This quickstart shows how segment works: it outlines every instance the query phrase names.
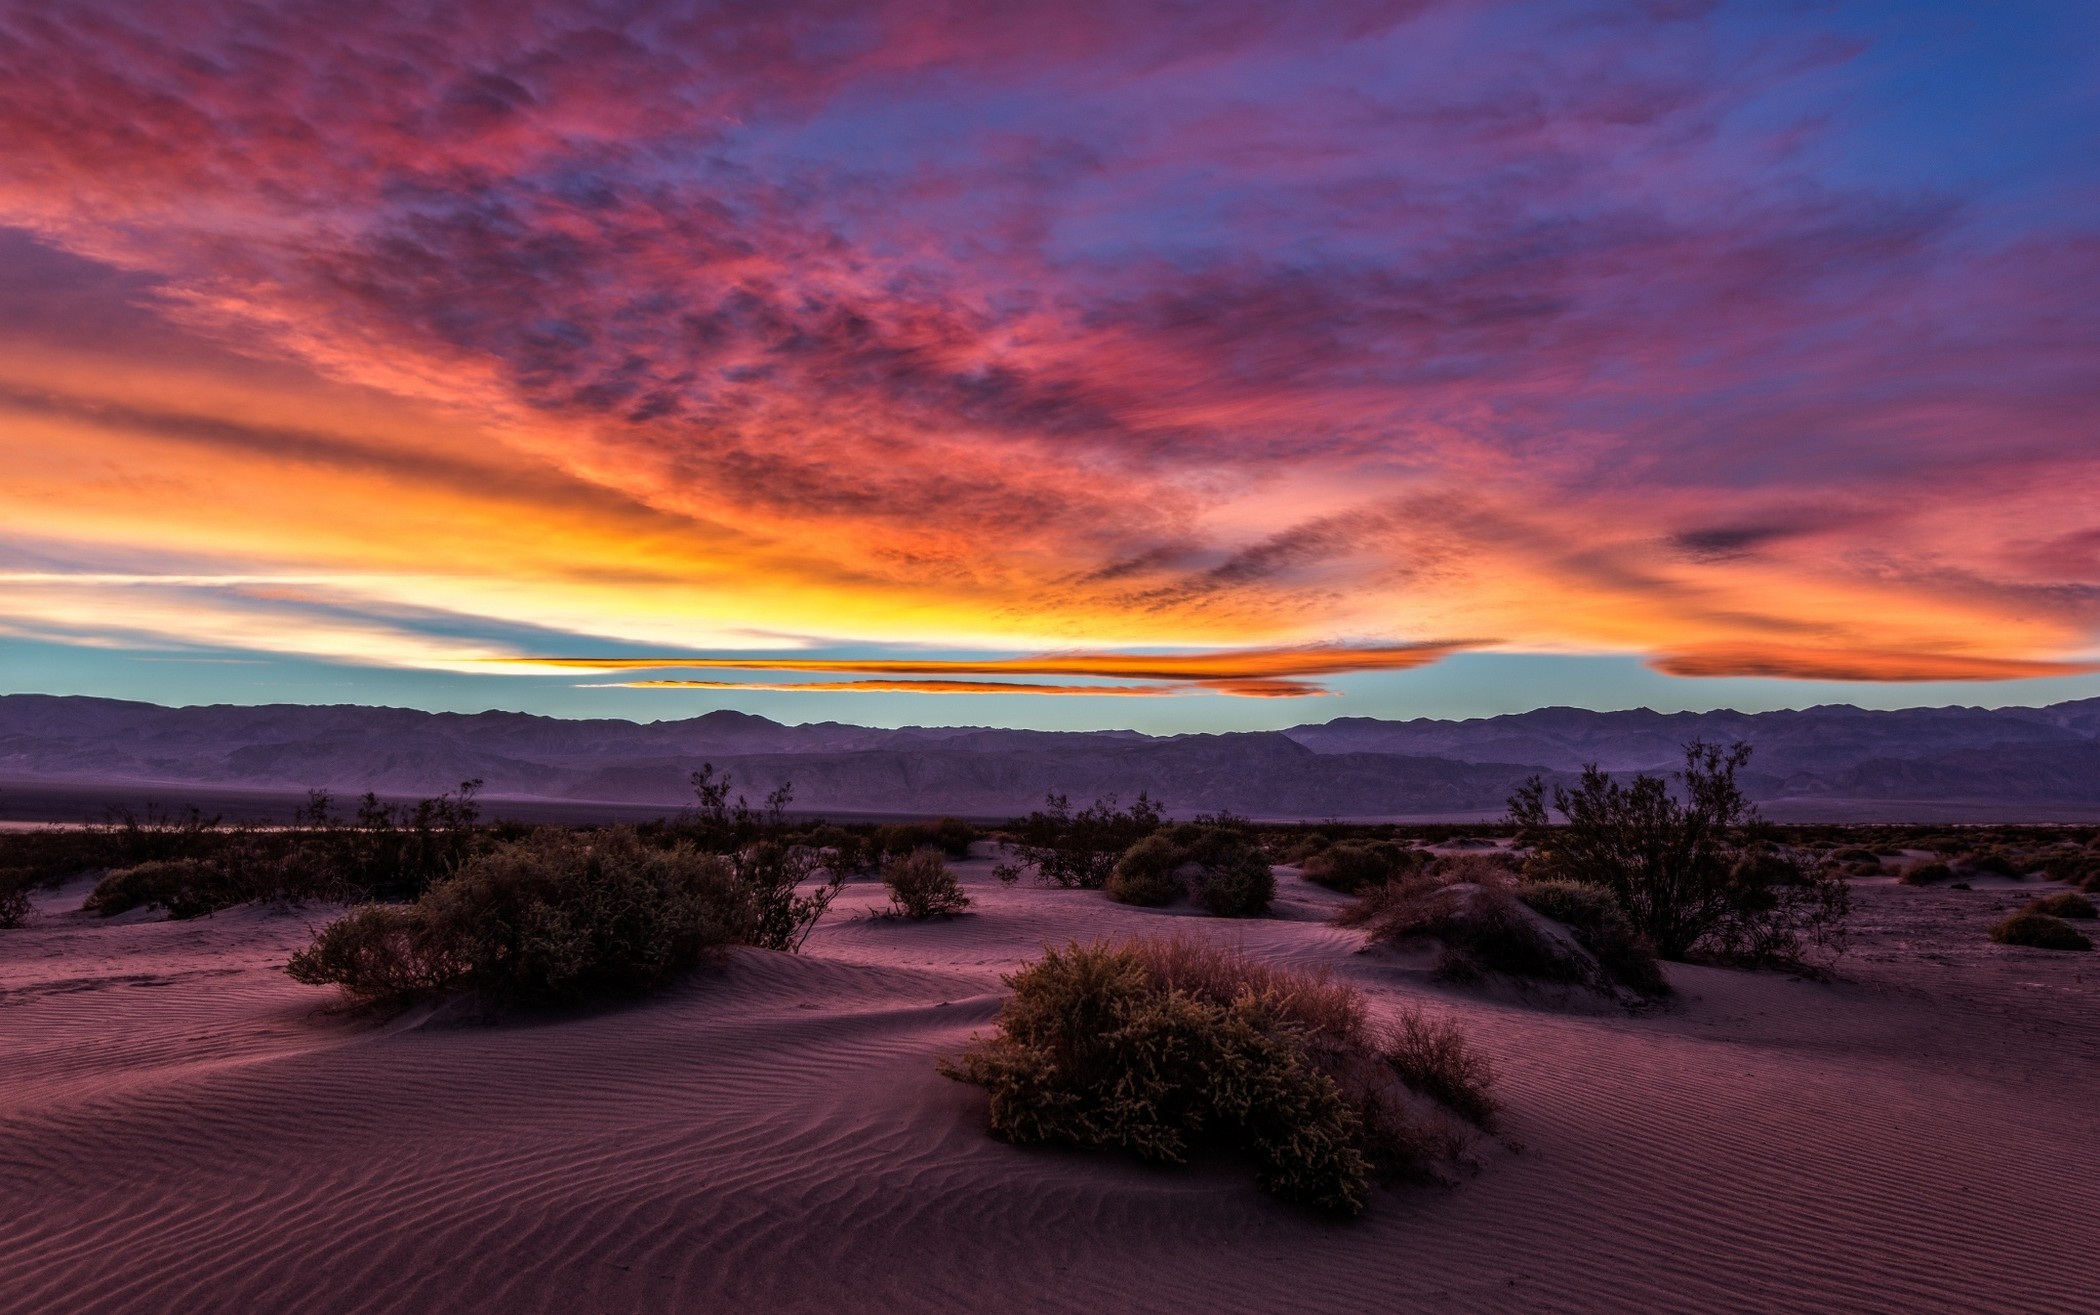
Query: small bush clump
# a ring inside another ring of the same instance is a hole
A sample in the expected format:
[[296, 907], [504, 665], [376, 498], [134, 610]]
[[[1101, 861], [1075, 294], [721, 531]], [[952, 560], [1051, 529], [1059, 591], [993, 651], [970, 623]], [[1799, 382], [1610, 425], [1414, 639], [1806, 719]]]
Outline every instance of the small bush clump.
[[1181, 824], [1154, 833], [1133, 845], [1119, 859], [1107, 883], [1105, 893], [1118, 902], [1149, 906], [1166, 905], [1186, 895], [1215, 916], [1247, 917], [1264, 915], [1274, 899], [1274, 877], [1266, 855], [1245, 831], [1231, 822], [1213, 821]]
[[650, 847], [626, 827], [583, 835], [550, 828], [480, 855], [408, 906], [365, 905], [323, 928], [311, 947], [292, 956], [287, 972], [303, 984], [337, 984], [356, 1000], [385, 1002], [454, 989], [472, 989], [494, 1002], [549, 1006], [646, 991], [695, 964], [715, 946], [752, 939], [761, 913], [757, 892], [726, 859], [681, 845]]
[[2076, 892], [2064, 892], [2036, 898], [2024, 907], [2023, 912], [2065, 919], [2091, 920], [2100, 917], [2100, 911], [2091, 900]]
[[1915, 886], [1927, 886], [1953, 880], [1955, 874], [1949, 866], [1940, 862], [1928, 862], [1907, 867], [1898, 878], [1900, 884]]
[[1485, 1060], [1473, 1050], [1456, 1024], [1450, 1018], [1432, 1018], [1416, 1008], [1404, 1009], [1393, 1024], [1384, 1031], [1382, 1052], [1408, 1087], [1430, 1096], [1483, 1129], [1494, 1130], [1500, 1107], [1492, 1093], [1493, 1075]]
[[1568, 927], [1615, 981], [1648, 996], [1667, 995], [1669, 988], [1652, 949], [1631, 926], [1610, 890], [1582, 882], [1545, 881], [1520, 883], [1515, 890], [1519, 899], [1541, 914]]
[[1002, 881], [1012, 882], [1032, 868], [1041, 883], [1064, 888], [1101, 889], [1107, 884], [1120, 857], [1140, 840], [1158, 830], [1164, 819], [1164, 808], [1143, 793], [1126, 809], [1119, 809], [1115, 798], [1097, 799], [1092, 805], [1075, 813], [1066, 795], [1052, 793], [1046, 796], [1046, 807], [1013, 824], [1011, 847], [1016, 857], [994, 869]]
[[942, 850], [926, 845], [907, 854], [891, 856], [883, 865], [883, 880], [892, 902], [893, 912], [898, 916], [915, 919], [952, 915], [968, 907], [971, 901], [948, 866]]
[[1473, 981], [1490, 972], [1543, 981], [1581, 983], [1587, 976], [1583, 965], [1560, 948], [1523, 914], [1513, 893], [1499, 885], [1457, 889], [1430, 876], [1395, 882], [1371, 890], [1335, 919], [1340, 925], [1365, 927], [1371, 940], [1399, 944], [1420, 936], [1440, 941], [1443, 950], [1436, 967], [1437, 976], [1456, 981]]
[[1180, 848], [1165, 835], [1155, 833], [1137, 842], [1120, 857], [1104, 889], [1109, 898], [1117, 902], [1147, 907], [1166, 905], [1185, 896], [1187, 891], [1177, 869], [1186, 861]]
[[0, 929], [14, 929], [26, 926], [30, 919], [32, 911], [29, 894], [33, 874], [25, 870], [0, 870]]
[[1262, 965], [1235, 954], [1182, 940], [1056, 948], [1005, 979], [1014, 992], [999, 1016], [998, 1033], [939, 1065], [944, 1075], [988, 1089], [993, 1132], [1009, 1141], [1127, 1149], [1149, 1160], [1182, 1164], [1196, 1145], [1223, 1145], [1251, 1153], [1263, 1189], [1316, 1208], [1356, 1214], [1364, 1207], [1373, 1178], [1421, 1174], [1438, 1153], [1438, 1136], [1409, 1118], [1389, 1090], [1399, 1078], [1450, 1078], [1455, 1096], [1475, 1111], [1493, 1109], [1488, 1071], [1458, 1035], [1418, 1021], [1403, 1025], [1402, 1057], [1382, 1052], [1368, 1027], [1362, 997], [1346, 987]]
[[1993, 926], [1989, 932], [1991, 940], [2003, 944], [2061, 951], [2088, 951], [2092, 949], [2091, 941], [2060, 918], [2023, 910], [2015, 913]]
[[1420, 869], [1427, 860], [1427, 853], [1390, 841], [1337, 842], [1304, 858], [1299, 866], [1306, 879], [1344, 894], [1358, 894], [1363, 890]]

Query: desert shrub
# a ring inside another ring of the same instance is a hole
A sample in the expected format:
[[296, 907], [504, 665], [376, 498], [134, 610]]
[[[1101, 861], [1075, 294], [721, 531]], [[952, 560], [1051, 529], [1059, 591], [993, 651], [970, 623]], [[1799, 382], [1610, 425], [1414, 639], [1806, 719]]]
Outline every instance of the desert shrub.
[[295, 864], [298, 850], [285, 851], [257, 842], [221, 847], [213, 857], [150, 861], [104, 874], [84, 901], [83, 909], [107, 917], [139, 907], [163, 908], [173, 920], [189, 919], [246, 903], [279, 898], [324, 897], [336, 893], [336, 884], [324, 875], [316, 878]]
[[28, 869], [0, 869], [0, 929], [13, 929], [25, 926], [31, 918], [30, 888], [33, 884], [34, 873]]
[[1187, 891], [1177, 871], [1185, 861], [1181, 849], [1164, 835], [1156, 833], [1137, 842], [1120, 857], [1105, 887], [1107, 897], [1117, 902], [1142, 906], [1165, 905], [1183, 897]]
[[1911, 866], [1903, 871], [1898, 878], [1900, 884], [1915, 886], [1925, 886], [1953, 880], [1955, 873], [1947, 864], [1939, 862], [1929, 862]]
[[2063, 892], [2034, 899], [2024, 906], [2024, 912], [2066, 919], [2090, 920], [2100, 916], [2100, 912], [2090, 900], [2075, 892]]
[[2080, 884], [2080, 890], [2088, 894], [2100, 894], [2100, 872], [2096, 872], [2085, 877]]
[[2023, 874], [2021, 866], [2011, 857], [2003, 852], [1993, 850], [1959, 855], [1949, 865], [1951, 870], [1962, 876], [1992, 875], [2015, 879], [2021, 878]]
[[1322, 832], [1315, 831], [1306, 833], [1282, 836], [1276, 843], [1275, 852], [1277, 861], [1289, 864], [1301, 865], [1314, 855], [1323, 852], [1335, 843], [1331, 837]]
[[1874, 851], [1859, 847], [1848, 847], [1832, 851], [1827, 857], [1830, 861], [1842, 864], [1853, 863], [1865, 863], [1879, 866], [1879, 857]]
[[1251, 844], [1211, 852], [1208, 858], [1199, 857], [1193, 860], [1197, 867], [1190, 879], [1192, 896], [1207, 912], [1219, 917], [1258, 917], [1267, 914], [1276, 892], [1273, 873], [1265, 855]]
[[1500, 1107], [1493, 1095], [1493, 1073], [1487, 1061], [1469, 1046], [1460, 1028], [1450, 1018], [1433, 1018], [1412, 1007], [1403, 1009], [1385, 1031], [1381, 1050], [1397, 1074], [1409, 1087], [1435, 1099], [1482, 1128], [1493, 1130]]
[[2066, 882], [2073, 885], [2080, 885], [2100, 875], [2100, 855], [2071, 849], [2042, 856], [2037, 865], [2039, 870], [2052, 879]]
[[799, 837], [800, 843], [817, 852], [821, 868], [835, 875], [849, 875], [867, 871], [874, 863], [880, 852], [872, 837], [865, 837], [837, 825], [824, 824], [812, 828]]
[[908, 854], [925, 847], [936, 847], [951, 859], [967, 859], [969, 847], [977, 836], [976, 828], [968, 822], [952, 817], [944, 817], [936, 820], [890, 825], [877, 828], [870, 842], [881, 856]]
[[1110, 897], [1124, 903], [1160, 906], [1186, 895], [1213, 915], [1232, 917], [1259, 916], [1267, 912], [1275, 893], [1274, 877], [1267, 858], [1250, 834], [1232, 819], [1185, 823], [1154, 832], [1130, 848], [1118, 861], [1106, 888]]
[[1991, 940], [2003, 944], [2062, 951], [2088, 951], [2092, 949], [2091, 941], [2060, 918], [2023, 910], [2015, 913], [1994, 925], [1989, 932]]
[[1032, 868], [1039, 882], [1064, 888], [1101, 889], [1108, 882], [1119, 859], [1131, 846], [1161, 827], [1165, 810], [1142, 793], [1128, 809], [1119, 809], [1113, 795], [1074, 813], [1066, 795], [1052, 793], [1046, 796], [1046, 806], [1012, 825], [1014, 858], [994, 869], [1000, 879], [1011, 883]]
[[1222, 1145], [1252, 1154], [1263, 1189], [1316, 1208], [1352, 1213], [1363, 1209], [1372, 1177], [1420, 1173], [1435, 1141], [1386, 1094], [1397, 1072], [1367, 1033], [1361, 998], [1351, 991], [1187, 942], [1054, 947], [1004, 980], [1014, 993], [1000, 1012], [997, 1036], [977, 1039], [962, 1056], [939, 1063], [944, 1075], [988, 1089], [993, 1133], [1011, 1141], [1125, 1149], [1147, 1159], [1182, 1164], [1197, 1145]]
[[1426, 859], [1425, 853], [1391, 841], [1352, 842], [1332, 844], [1304, 859], [1300, 866], [1306, 879], [1344, 894], [1355, 894], [1366, 888], [1420, 868]]
[[366, 905], [323, 929], [311, 947], [294, 955], [287, 969], [297, 981], [340, 985], [353, 997], [382, 1001], [455, 988], [473, 989], [494, 1002], [551, 1005], [648, 991], [726, 942], [754, 943], [767, 896], [726, 859], [683, 844], [648, 846], [629, 827], [584, 834], [548, 828], [476, 856], [409, 906]]
[[1797, 962], [1811, 948], [1835, 955], [1843, 953], [1850, 894], [1842, 879], [1809, 872], [1754, 841], [1761, 820], [1735, 780], [1752, 752], [1744, 743], [1727, 750], [1695, 740], [1685, 747], [1685, 767], [1677, 776], [1680, 798], [1663, 778], [1641, 774], [1625, 785], [1590, 764], [1572, 791], [1556, 784], [1549, 793], [1539, 777], [1529, 779], [1510, 798], [1510, 819], [1534, 851], [1526, 870], [1534, 879], [1583, 881], [1611, 889], [1632, 927], [1665, 959], [1682, 959], [1697, 951], [1739, 960]]
[[1489, 971], [1548, 981], [1580, 982], [1585, 976], [1582, 966], [1561, 950], [1520, 911], [1512, 892], [1499, 886], [1458, 889], [1428, 876], [1393, 882], [1372, 889], [1336, 918], [1341, 925], [1365, 927], [1371, 940], [1399, 944], [1417, 937], [1434, 938], [1445, 948], [1437, 970], [1440, 976], [1467, 982]]
[[1565, 925], [1596, 958], [1612, 979], [1645, 995], [1660, 996], [1669, 990], [1653, 951], [1628, 922], [1610, 890], [1586, 883], [1552, 881], [1520, 883], [1515, 891], [1519, 899], [1543, 915]]
[[894, 912], [900, 916], [917, 919], [952, 915], [966, 908], [971, 901], [949, 868], [940, 849], [926, 846], [905, 855], [892, 856], [884, 862], [883, 881], [890, 895]]
[[831, 872], [829, 879], [805, 891], [804, 886], [823, 866], [823, 855], [809, 847], [763, 839], [725, 857], [746, 902], [746, 915], [742, 923], [741, 943], [789, 953], [798, 952], [843, 885], [846, 874]]
[[348, 996], [361, 1001], [388, 1002], [437, 993], [463, 985], [469, 968], [435, 930], [433, 920], [421, 905], [367, 904], [353, 909], [321, 929], [310, 946], [293, 954], [286, 968], [290, 977], [307, 985], [339, 985]]

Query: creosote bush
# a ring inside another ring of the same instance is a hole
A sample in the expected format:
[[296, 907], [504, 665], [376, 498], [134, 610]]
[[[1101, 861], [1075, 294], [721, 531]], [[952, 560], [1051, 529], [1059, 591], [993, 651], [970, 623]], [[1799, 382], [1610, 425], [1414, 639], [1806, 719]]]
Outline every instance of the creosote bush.
[[1143, 793], [1126, 809], [1119, 808], [1116, 797], [1106, 797], [1075, 813], [1066, 795], [1051, 793], [1046, 796], [1046, 806], [1012, 825], [1010, 847], [1016, 857], [994, 868], [1001, 881], [1012, 882], [1031, 869], [1040, 883], [1065, 888], [1100, 889], [1107, 884], [1120, 857], [1139, 841], [1159, 829], [1164, 819], [1164, 807]]
[[2015, 913], [1994, 925], [1989, 932], [1991, 940], [2003, 944], [2059, 951], [2089, 951], [2093, 948], [2090, 940], [2060, 918], [2023, 910]]
[[644, 993], [720, 945], [748, 939], [758, 915], [752, 891], [726, 859], [682, 845], [646, 846], [629, 827], [583, 835], [550, 827], [479, 856], [408, 906], [366, 905], [322, 929], [311, 947], [294, 955], [287, 970], [298, 982], [339, 985], [355, 999], [384, 1001], [457, 988], [473, 989], [492, 1002], [537, 1006]]
[[1945, 863], [1929, 862], [1907, 867], [1898, 877], [1898, 883], [1913, 886], [1927, 886], [1952, 881], [1956, 874]]
[[896, 915], [913, 919], [952, 915], [968, 907], [970, 900], [949, 868], [940, 849], [928, 846], [886, 859], [883, 868], [883, 880]]
[[1372, 1179], [1421, 1175], [1452, 1147], [1450, 1135], [1412, 1117], [1395, 1088], [1410, 1078], [1459, 1113], [1492, 1116], [1491, 1076], [1456, 1033], [1419, 1022], [1403, 1024], [1394, 1054], [1382, 1050], [1359, 993], [1324, 979], [1291, 973], [1195, 941], [1175, 940], [1065, 946], [1005, 978], [1013, 993], [999, 1016], [998, 1033], [939, 1065], [944, 1075], [988, 1089], [993, 1132], [1010, 1141], [1124, 1149], [1150, 1160], [1181, 1164], [1197, 1145], [1225, 1145], [1251, 1154], [1263, 1189], [1315, 1208], [1355, 1214], [1364, 1207]]
[[2100, 917], [2100, 912], [2092, 901], [2075, 892], [2064, 892], [2036, 898], [2023, 907], [2025, 912], [2066, 919], [2091, 920]]
[[1624, 785], [1591, 763], [1572, 790], [1533, 777], [1511, 796], [1509, 818], [1533, 852], [1525, 871], [1533, 879], [1587, 882], [1611, 890], [1632, 928], [1664, 959], [1681, 960], [1695, 953], [1735, 962], [1796, 965], [1813, 949], [1835, 958], [1845, 950], [1851, 891], [1840, 875], [1809, 870], [1758, 839], [1763, 823], [1735, 779], [1752, 754], [1747, 743], [1726, 748], [1694, 740], [1685, 746], [1685, 768], [1671, 781], [1641, 773]]
[[1344, 894], [1357, 894], [1366, 888], [1420, 870], [1429, 858], [1427, 852], [1389, 841], [1349, 841], [1332, 844], [1303, 858], [1299, 866], [1306, 879]]
[[1670, 991], [1653, 951], [1628, 922], [1610, 890], [1586, 883], [1561, 881], [1521, 882], [1514, 890], [1518, 898], [1539, 913], [1568, 927], [1615, 981], [1647, 996], [1662, 996]]
[[1522, 911], [1513, 892], [1500, 885], [1457, 888], [1430, 875], [1392, 882], [1369, 890], [1334, 919], [1339, 925], [1365, 928], [1371, 941], [1400, 944], [1421, 936], [1442, 944], [1435, 974], [1449, 981], [1471, 982], [1491, 971], [1538, 981], [1584, 983], [1585, 967], [1553, 942]]
[[34, 874], [26, 870], [0, 870], [0, 929], [15, 929], [25, 926], [30, 920], [32, 912], [29, 893]]
[[1118, 861], [1104, 889], [1113, 901], [1146, 906], [1164, 905], [1186, 896], [1216, 916], [1251, 917], [1266, 913], [1275, 896], [1274, 876], [1267, 857], [1238, 819], [1213, 818], [1164, 828], [1135, 843]]

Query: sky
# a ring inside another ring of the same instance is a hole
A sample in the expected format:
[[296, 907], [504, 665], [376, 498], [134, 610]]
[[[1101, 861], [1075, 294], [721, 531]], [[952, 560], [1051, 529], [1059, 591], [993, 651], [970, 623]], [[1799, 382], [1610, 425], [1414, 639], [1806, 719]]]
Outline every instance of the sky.
[[1549, 705], [1676, 708], [2039, 703], [2100, 694], [2100, 7], [2073, 3], [1354, 0], [1068, 3], [277, 3], [0, 0], [0, 689], [194, 702], [358, 702], [660, 719], [731, 707], [789, 720], [1235, 730], [1351, 716], [1471, 716]]

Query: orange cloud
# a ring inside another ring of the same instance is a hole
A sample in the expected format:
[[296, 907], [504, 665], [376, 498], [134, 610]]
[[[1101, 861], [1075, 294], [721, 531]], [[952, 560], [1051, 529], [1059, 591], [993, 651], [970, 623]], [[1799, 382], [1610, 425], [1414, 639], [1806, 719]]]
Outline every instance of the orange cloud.
[[600, 671], [671, 669], [725, 669], [884, 674], [898, 676], [992, 675], [997, 674], [1084, 676], [1253, 685], [1272, 680], [1379, 670], [1402, 670], [1426, 665], [1478, 644], [1460, 641], [1373, 646], [1314, 645], [1285, 648], [1230, 650], [1178, 654], [1077, 653], [989, 659], [901, 658], [642, 657], [638, 658], [533, 657], [493, 659], [496, 663]]
[[1767, 677], [1787, 679], [1875, 682], [1990, 681], [2078, 675], [2100, 672], [2100, 663], [2062, 662], [1937, 653], [1872, 650], [1826, 650], [1778, 647], [1716, 649], [1665, 655], [1651, 660], [1650, 667], [1666, 674], [1697, 677]]
[[1332, 693], [1314, 684], [1286, 680], [1195, 682], [1179, 684], [1085, 685], [930, 679], [875, 679], [821, 682], [746, 682], [660, 679], [617, 682], [588, 688], [658, 688], [801, 692], [894, 692], [940, 694], [1007, 694], [1061, 696], [1117, 696], [1164, 697], [1195, 693], [1212, 693], [1243, 697], [1272, 698], [1324, 696]]

